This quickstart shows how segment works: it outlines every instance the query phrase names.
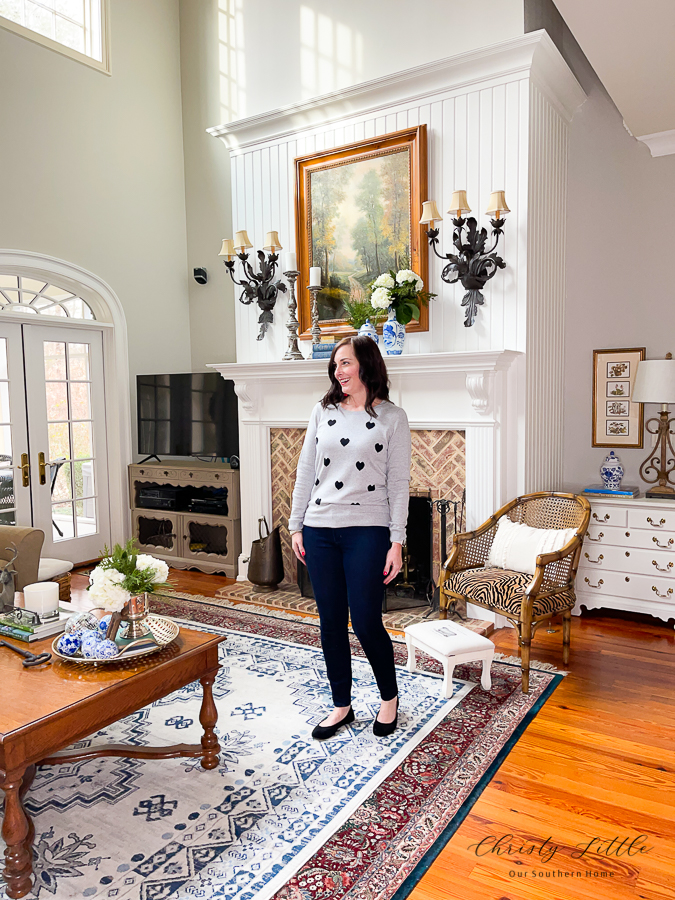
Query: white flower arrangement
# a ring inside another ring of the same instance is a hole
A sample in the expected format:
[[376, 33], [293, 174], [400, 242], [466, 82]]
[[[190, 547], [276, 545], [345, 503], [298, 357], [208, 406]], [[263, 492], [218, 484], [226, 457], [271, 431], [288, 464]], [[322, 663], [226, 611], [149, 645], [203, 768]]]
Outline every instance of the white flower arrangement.
[[424, 287], [424, 282], [415, 272], [409, 269], [401, 270], [396, 274], [396, 282], [399, 284], [403, 284], [407, 282], [414, 282], [417, 291], [421, 291]]
[[[391, 304], [391, 295], [390, 291], [387, 287], [381, 286], [374, 289], [371, 295], [371, 305], [376, 309], [387, 309]], [[384, 276], [380, 276], [381, 279]]]
[[413, 319], [418, 319], [420, 314], [420, 307], [428, 305], [429, 300], [436, 296], [424, 289], [424, 282], [415, 272], [409, 269], [402, 269], [397, 272], [383, 273], [374, 280], [371, 286], [370, 303], [374, 310], [389, 310], [394, 312], [398, 321], [405, 326]]
[[378, 277], [373, 283], [373, 288], [381, 288], [392, 289], [395, 285], [395, 281], [391, 274], [387, 273], [384, 273]]
[[165, 584], [170, 570], [165, 562], [146, 554], [136, 554], [132, 539], [123, 547], [116, 545], [111, 552], [105, 547], [106, 555], [90, 574], [89, 592], [97, 607], [113, 612], [121, 611], [132, 595], [150, 592]]

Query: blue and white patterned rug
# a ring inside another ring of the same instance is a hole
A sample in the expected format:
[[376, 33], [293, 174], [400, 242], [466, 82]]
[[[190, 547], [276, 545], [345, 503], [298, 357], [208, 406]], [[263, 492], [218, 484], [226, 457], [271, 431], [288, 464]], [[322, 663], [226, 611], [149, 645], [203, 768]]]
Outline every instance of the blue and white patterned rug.
[[[221, 670], [214, 686], [221, 754], [219, 767], [206, 773], [196, 760], [145, 761], [109, 758], [40, 769], [26, 801], [36, 827], [35, 897], [79, 898], [92, 897], [138, 900], [221, 897], [236, 900], [267, 900], [312, 856], [419, 743], [475, 685], [457, 680], [451, 700], [441, 699], [439, 676], [398, 669], [400, 696], [399, 729], [388, 739], [376, 739], [371, 724], [379, 706], [379, 695], [368, 662], [353, 658], [355, 723], [327, 742], [312, 741], [311, 731], [331, 706], [322, 653], [318, 648], [229, 630], [227, 641], [221, 645]], [[79, 743], [79, 748], [104, 741], [154, 744], [198, 741], [201, 687], [197, 682]], [[202, 624], [200, 630], [221, 632], [225, 630]]]

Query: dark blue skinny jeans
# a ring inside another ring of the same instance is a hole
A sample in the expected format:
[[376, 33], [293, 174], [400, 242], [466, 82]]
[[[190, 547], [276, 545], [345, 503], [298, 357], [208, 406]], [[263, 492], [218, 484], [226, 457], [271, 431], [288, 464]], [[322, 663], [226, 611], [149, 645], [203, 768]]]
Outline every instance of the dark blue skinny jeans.
[[321, 641], [335, 707], [350, 706], [352, 677], [348, 622], [350, 612], [353, 629], [373, 670], [382, 700], [391, 700], [398, 694], [392, 641], [382, 622], [382, 606], [384, 587], [384, 568], [390, 544], [389, 528], [377, 526], [365, 526], [341, 528], [322, 528], [303, 526], [303, 539], [306, 561], [320, 618]]

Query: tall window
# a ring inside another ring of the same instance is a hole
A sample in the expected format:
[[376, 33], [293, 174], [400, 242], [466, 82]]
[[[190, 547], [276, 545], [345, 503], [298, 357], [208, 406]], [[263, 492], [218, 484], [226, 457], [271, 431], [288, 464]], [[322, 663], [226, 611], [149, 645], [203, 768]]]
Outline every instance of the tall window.
[[0, 274], [0, 315], [13, 313], [24, 314], [32, 314], [93, 320], [95, 316], [89, 304], [72, 292], [43, 281], [21, 276]]
[[107, 0], [0, 0], [0, 24], [10, 29], [77, 58], [81, 56], [100, 64], [99, 68], [108, 70], [106, 32]]

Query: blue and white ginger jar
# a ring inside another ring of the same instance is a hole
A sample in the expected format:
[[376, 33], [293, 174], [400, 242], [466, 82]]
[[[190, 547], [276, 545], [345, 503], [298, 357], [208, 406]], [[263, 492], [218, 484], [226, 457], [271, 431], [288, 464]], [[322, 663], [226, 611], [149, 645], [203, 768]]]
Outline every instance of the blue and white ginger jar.
[[366, 319], [365, 323], [361, 326], [358, 332], [359, 336], [366, 336], [371, 338], [377, 344], [379, 343], [378, 336], [375, 326], [371, 323], [369, 319]]
[[604, 487], [609, 490], [619, 490], [624, 473], [624, 469], [619, 458], [615, 455], [614, 451], [610, 451], [600, 468], [600, 473]]
[[405, 338], [405, 326], [397, 321], [395, 310], [390, 308], [387, 321], [384, 324], [382, 333], [384, 345], [387, 355], [402, 355]]

